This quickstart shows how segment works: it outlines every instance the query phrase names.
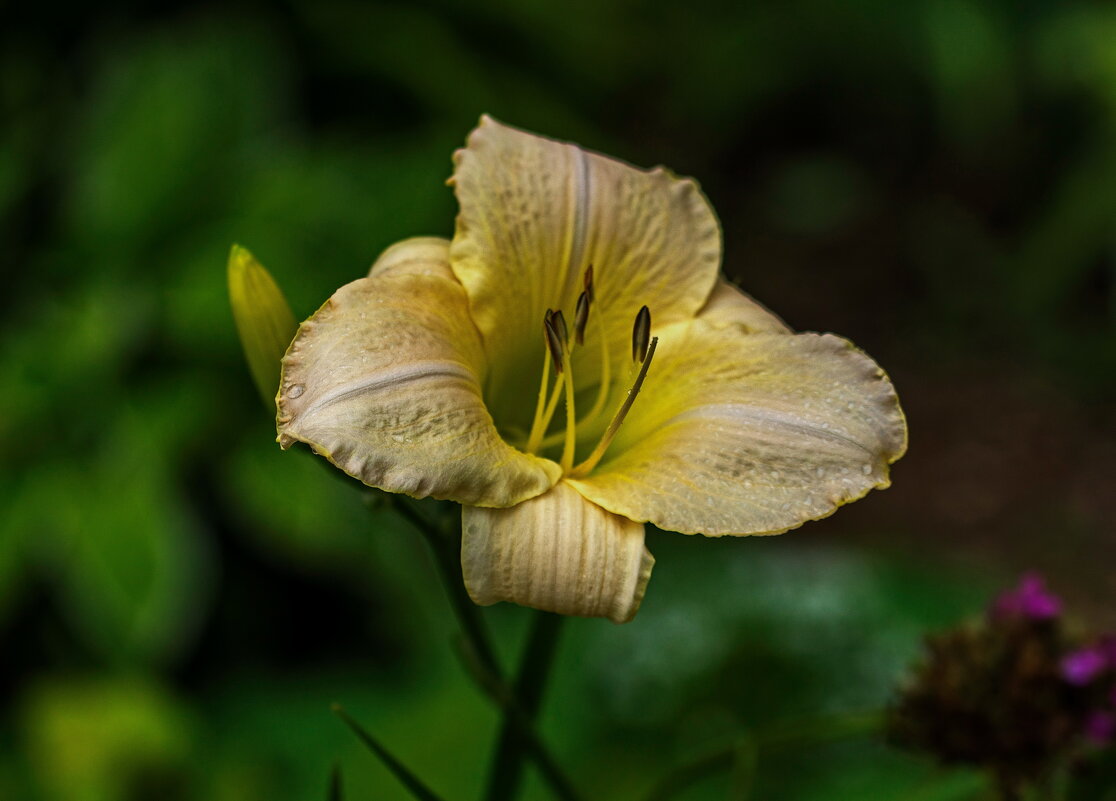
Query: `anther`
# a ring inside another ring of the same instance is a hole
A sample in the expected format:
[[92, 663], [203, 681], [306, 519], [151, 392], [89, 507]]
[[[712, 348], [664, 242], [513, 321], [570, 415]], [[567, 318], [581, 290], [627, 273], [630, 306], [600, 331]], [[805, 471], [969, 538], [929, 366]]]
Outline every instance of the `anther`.
[[642, 364], [646, 357], [650, 341], [651, 319], [648, 306], [644, 305], [639, 311], [634, 322], [632, 338], [632, 353], [633, 363]]
[[593, 265], [591, 264], [586, 268], [583, 279], [584, 290], [590, 302], [595, 301], [593, 279]]
[[561, 345], [568, 345], [569, 341], [569, 334], [567, 325], [561, 310], [553, 311], [551, 319], [553, 326], [560, 337]]
[[576, 345], [584, 345], [584, 335], [590, 309], [590, 301], [588, 293], [584, 291], [578, 297], [575, 314], [574, 329]]
[[[544, 318], [544, 331], [546, 343], [557, 373], [563, 373], [563, 353], [565, 340], [560, 334], [556, 326], [556, 320], [561, 316], [561, 312], [553, 313], [549, 310]], [[565, 328], [563, 320], [561, 328]]]

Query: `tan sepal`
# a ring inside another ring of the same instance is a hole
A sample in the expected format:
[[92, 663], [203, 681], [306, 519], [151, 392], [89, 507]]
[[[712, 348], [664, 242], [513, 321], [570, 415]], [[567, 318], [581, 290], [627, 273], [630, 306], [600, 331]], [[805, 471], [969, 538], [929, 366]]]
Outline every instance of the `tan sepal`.
[[438, 237], [413, 237], [394, 244], [385, 249], [370, 268], [369, 276], [396, 275], [409, 274], [441, 277], [457, 281], [448, 264], [449, 240]]
[[467, 589], [475, 602], [484, 605], [507, 601], [560, 614], [591, 617], [607, 617], [618, 624], [631, 620], [640, 606], [655, 560], [644, 546], [644, 526], [607, 511], [585, 499], [566, 482], [560, 482], [545, 494], [506, 509], [463, 508], [462, 568]]
[[709, 298], [698, 314], [698, 318], [717, 326], [732, 325], [741, 326], [747, 333], [793, 333], [792, 329], [778, 317], [733, 284], [722, 278], [717, 284]]

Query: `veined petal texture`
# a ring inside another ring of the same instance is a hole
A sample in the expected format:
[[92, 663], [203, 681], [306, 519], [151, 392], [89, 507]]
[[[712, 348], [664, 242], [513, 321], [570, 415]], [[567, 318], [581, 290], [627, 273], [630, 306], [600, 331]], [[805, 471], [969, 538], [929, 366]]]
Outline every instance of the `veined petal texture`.
[[863, 496], [871, 488], [889, 486], [888, 467], [906, 448], [906, 425], [893, 388], [885, 373], [868, 357], [839, 336], [811, 334], [747, 334], [735, 327], [720, 327], [698, 320], [659, 330], [660, 346], [641, 394], [603, 461], [587, 478], [570, 482], [586, 497], [613, 512], [672, 531], [717, 535], [776, 534], [831, 513], [840, 505]]
[[482, 605], [508, 601], [561, 614], [606, 617], [618, 623], [630, 621], [640, 606], [654, 561], [644, 545], [644, 525], [613, 514], [588, 501], [563, 481], [544, 494], [508, 509], [463, 508], [462, 566], [466, 587], [475, 602]]
[[[692, 180], [677, 178], [664, 169], [643, 170], [572, 145], [522, 132], [485, 117], [455, 157], [456, 168], [452, 181], [461, 207], [451, 248], [451, 266], [468, 294], [472, 315], [480, 329], [491, 367], [489, 394], [498, 405], [506, 400], [521, 407], [537, 386], [540, 365], [542, 320], [547, 309], [559, 309], [572, 321], [586, 268], [593, 265], [595, 302], [591, 315], [600, 315], [601, 326], [590, 324], [578, 376], [598, 375], [598, 338], [603, 328], [615, 364], [624, 358], [634, 317], [642, 305], [650, 306], [657, 325], [692, 318], [707, 300], [717, 280], [721, 252], [720, 229], [710, 205]], [[515, 412], [500, 408], [496, 419], [511, 419]]]
[[280, 442], [286, 447], [296, 440], [305, 442], [344, 471], [371, 486], [416, 497], [430, 496], [475, 505], [507, 506], [545, 492], [561, 474], [555, 463], [514, 450], [500, 438], [481, 397], [485, 360], [477, 330], [469, 317], [463, 288], [435, 260], [428, 269], [401, 269], [358, 280], [343, 287], [311, 318], [303, 323], [284, 360], [277, 419]]

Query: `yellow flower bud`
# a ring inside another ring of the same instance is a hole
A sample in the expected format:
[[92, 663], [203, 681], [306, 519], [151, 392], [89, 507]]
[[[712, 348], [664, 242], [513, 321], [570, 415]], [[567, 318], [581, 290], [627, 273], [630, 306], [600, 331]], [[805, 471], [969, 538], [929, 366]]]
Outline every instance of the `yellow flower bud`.
[[239, 336], [254, 381], [266, 404], [273, 405], [279, 384], [281, 360], [297, 330], [297, 324], [286, 298], [272, 277], [247, 249], [233, 244], [228, 261], [228, 285], [230, 302]]

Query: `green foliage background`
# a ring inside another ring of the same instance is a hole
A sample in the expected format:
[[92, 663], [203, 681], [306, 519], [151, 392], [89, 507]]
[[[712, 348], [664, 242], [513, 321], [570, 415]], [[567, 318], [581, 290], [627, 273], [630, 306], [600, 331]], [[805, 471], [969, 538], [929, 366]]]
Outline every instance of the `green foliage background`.
[[[1052, 573], [1083, 615], [1108, 623], [1116, 469], [1116, 9], [1094, 2], [717, 2], [427, 0], [411, 3], [290, 0], [235, 9], [213, 2], [152, 10], [112, 1], [63, 15], [44, 5], [8, 9], [0, 41], [0, 223], [4, 270], [0, 341], [0, 798], [52, 801], [319, 799], [338, 760], [350, 800], [406, 797], [327, 709], [338, 700], [450, 799], [476, 795], [497, 719], [454, 663], [450, 614], [418, 537], [306, 454], [280, 453], [243, 363], [225, 296], [224, 261], [232, 241], [247, 245], [278, 279], [302, 318], [400, 237], [453, 233], [450, 156], [481, 113], [646, 165], [660, 162], [700, 180], [725, 224], [726, 270], [797, 328], [844, 333], [890, 370], [911, 413], [912, 453], [895, 469], [896, 488], [784, 538], [716, 542], [652, 532], [658, 567], [642, 612], [632, 625], [570, 621], [545, 723], [548, 736], [591, 798], [637, 798], [662, 769], [738, 732], [797, 717], [881, 706], [925, 631], [977, 612], [991, 590], [1032, 564]], [[773, 800], [966, 798], [972, 780], [864, 741], [781, 755], [762, 762], [755, 797]], [[485, 612], [511, 657], [526, 620], [521, 609]], [[726, 784], [715, 779], [685, 797], [722, 798]]]

